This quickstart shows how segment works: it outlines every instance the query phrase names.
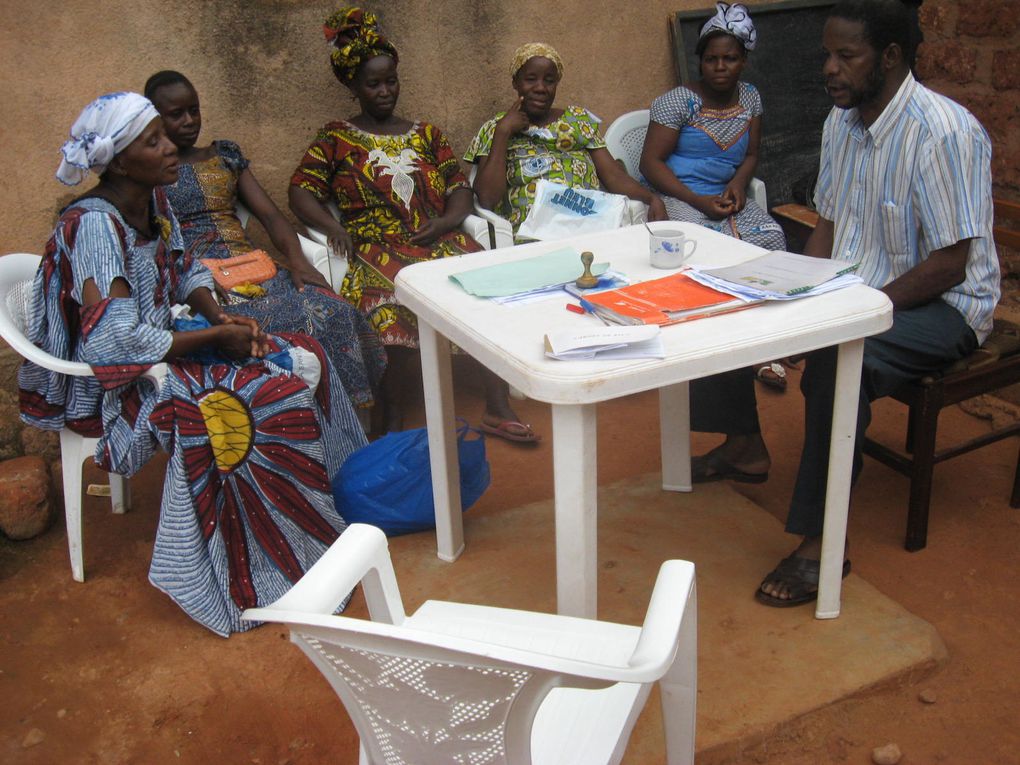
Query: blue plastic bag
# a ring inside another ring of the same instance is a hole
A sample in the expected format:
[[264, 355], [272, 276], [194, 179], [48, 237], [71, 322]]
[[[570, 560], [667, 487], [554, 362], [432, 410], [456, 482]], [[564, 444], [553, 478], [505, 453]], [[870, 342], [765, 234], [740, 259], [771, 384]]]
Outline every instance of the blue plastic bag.
[[[350, 455], [333, 481], [333, 494], [337, 509], [347, 523], [365, 523], [380, 527], [389, 537], [435, 528], [435, 520], [427, 432], [425, 428], [387, 434]], [[484, 493], [490, 482], [490, 468], [486, 456], [484, 435], [461, 420], [457, 432], [457, 442], [462, 508], [465, 512]]]

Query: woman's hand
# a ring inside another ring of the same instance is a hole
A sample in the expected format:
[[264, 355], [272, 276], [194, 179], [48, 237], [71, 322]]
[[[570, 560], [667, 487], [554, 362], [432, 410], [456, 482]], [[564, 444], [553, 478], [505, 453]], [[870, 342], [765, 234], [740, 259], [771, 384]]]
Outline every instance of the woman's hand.
[[698, 195], [692, 205], [701, 212], [711, 219], [716, 220], [724, 219], [735, 212], [733, 202], [721, 195], [714, 196], [708, 195]]
[[445, 216], [426, 220], [409, 238], [409, 243], [420, 246], [428, 246], [435, 242], [438, 238], [452, 230], [456, 226]]
[[225, 313], [221, 313], [218, 318], [219, 322], [217, 326], [217, 347], [229, 357], [235, 359], [242, 359], [247, 357], [262, 358], [269, 352], [268, 338], [253, 318]]
[[648, 204], [647, 220], [651, 222], [668, 220], [668, 214], [661, 198], [657, 195], [653, 195], [651, 200]]
[[352, 239], [346, 230], [335, 218], [333, 223], [326, 232], [327, 236], [327, 246], [331, 255], [334, 255], [348, 259], [352, 257], [354, 252], [354, 247]]
[[523, 101], [523, 97], [519, 97], [507, 111], [505, 115], [496, 123], [495, 130], [502, 131], [508, 136], [516, 134], [526, 129], [530, 125], [530, 121], [527, 115], [522, 109]]
[[303, 257], [291, 259], [288, 268], [293, 284], [298, 291], [302, 291], [306, 284], [331, 289], [330, 285], [324, 276], [306, 259]]
[[744, 209], [747, 199], [745, 187], [739, 183], [732, 181], [726, 186], [721, 198], [730, 200], [734, 208], [733, 212], [736, 213]]

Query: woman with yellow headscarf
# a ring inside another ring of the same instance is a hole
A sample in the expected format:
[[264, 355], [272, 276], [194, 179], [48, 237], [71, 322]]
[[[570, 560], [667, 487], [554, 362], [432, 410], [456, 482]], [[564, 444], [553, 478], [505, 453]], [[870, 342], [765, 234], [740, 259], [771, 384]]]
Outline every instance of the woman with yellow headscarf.
[[661, 199], [628, 175], [624, 169], [609, 153], [599, 130], [600, 119], [581, 106], [554, 107], [557, 86], [563, 75], [563, 62], [556, 50], [543, 43], [530, 43], [517, 48], [509, 71], [517, 98], [507, 111], [499, 113], [482, 125], [465, 154], [465, 160], [479, 165], [473, 188], [482, 206], [508, 218], [516, 234], [534, 203], [537, 181], [544, 178], [573, 188], [596, 189], [601, 187], [610, 192], [624, 195], [647, 204], [649, 220], [666, 220], [666, 211]]

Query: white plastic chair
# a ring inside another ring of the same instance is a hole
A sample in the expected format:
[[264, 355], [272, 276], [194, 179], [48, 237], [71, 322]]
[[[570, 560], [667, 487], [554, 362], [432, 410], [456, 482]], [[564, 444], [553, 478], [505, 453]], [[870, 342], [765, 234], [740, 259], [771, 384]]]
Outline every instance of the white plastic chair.
[[[297, 234], [303, 255], [327, 280], [335, 292], [339, 292], [339, 288], [346, 270], [346, 263], [345, 259], [330, 255], [324, 241], [319, 243], [301, 235]], [[235, 212], [243, 228], [247, 228], [248, 223], [252, 214], [242, 202], [237, 201], [235, 205]]]
[[[696, 698], [696, 601], [693, 563], [667, 560], [660, 570], [642, 628], [549, 614], [428, 600], [413, 614], [406, 617], [383, 532], [372, 526], [354, 523], [286, 595], [267, 607], [245, 611], [243, 619], [287, 623], [294, 641], [328, 680], [346, 708], [361, 738], [361, 764], [440, 763], [548, 763], [552, 765], [618, 763], [653, 682], [660, 685], [668, 763], [693, 763]], [[355, 585], [361, 582], [372, 621], [332, 615]]]
[[[13, 253], [0, 257], [0, 336], [22, 357], [44, 368], [71, 376], [94, 376], [88, 364], [67, 361], [51, 355], [34, 345], [25, 334], [28, 325], [34, 276], [42, 258], [37, 254]], [[84, 582], [82, 532], [82, 466], [85, 460], [93, 458], [98, 439], [83, 436], [65, 427], [60, 432], [62, 476], [68, 542], [73, 580]], [[110, 473], [111, 502], [114, 513], [123, 514], [130, 506], [130, 492], [128, 482], [124, 477]], [[145, 375], [157, 382], [165, 375], [166, 367], [161, 363]]]
[[[628, 112], [617, 118], [607, 129], [604, 137], [610, 154], [624, 164], [629, 175], [636, 179], [640, 179], [639, 165], [650, 118], [650, 111], [646, 109]], [[748, 186], [748, 197], [752, 199], [764, 210], [768, 210], [765, 184], [759, 178], [752, 178]]]

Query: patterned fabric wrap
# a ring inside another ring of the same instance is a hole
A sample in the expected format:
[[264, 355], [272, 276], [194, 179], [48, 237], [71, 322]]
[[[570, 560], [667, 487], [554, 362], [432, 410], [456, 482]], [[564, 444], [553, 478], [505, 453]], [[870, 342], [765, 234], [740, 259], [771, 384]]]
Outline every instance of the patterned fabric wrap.
[[345, 7], [335, 12], [325, 20], [323, 31], [326, 39], [330, 46], [330, 61], [334, 74], [341, 83], [347, 85], [355, 78], [359, 65], [376, 56], [385, 55], [392, 57], [395, 63], [399, 61], [397, 50], [379, 31], [377, 18], [374, 14], [355, 7]]
[[558, 78], [562, 79], [564, 68], [561, 57], [555, 49], [543, 43], [537, 42], [522, 45], [514, 53], [510, 68], [511, 77], [515, 76], [520, 69], [529, 59], [537, 57], [544, 57], [553, 62], [557, 70]]
[[[756, 87], [740, 81], [738, 89], [738, 104], [726, 109], [710, 109], [705, 107], [699, 95], [685, 86], [678, 87], [657, 98], [652, 104], [650, 120], [679, 132], [676, 148], [666, 163], [681, 182], [697, 194], [714, 196], [722, 193], [747, 155], [751, 120], [763, 113], [762, 101]], [[662, 195], [670, 219], [696, 223], [771, 250], [785, 248], [785, 237], [780, 226], [752, 200], [748, 200], [743, 210], [722, 220], [712, 220], [690, 205], [672, 197]]]
[[[343, 388], [356, 406], [369, 406], [373, 400], [373, 388], [379, 385], [386, 363], [385, 351], [376, 333], [356, 308], [330, 291], [307, 285], [302, 292], [295, 289], [289, 270], [281, 267], [273, 278], [260, 284], [268, 294], [250, 299], [235, 292], [230, 293], [231, 312], [253, 318], [269, 333], [305, 333], [319, 341], [340, 377]], [[238, 178], [249, 165], [237, 144], [229, 141], [216, 141], [217, 156], [192, 164], [181, 164], [178, 182], [164, 188], [179, 220], [185, 245], [191, 255], [197, 258], [226, 258], [244, 255], [254, 249], [236, 215]]]
[[756, 47], [757, 33], [746, 6], [737, 3], [729, 4], [722, 2], [716, 2], [716, 14], [703, 25], [698, 38], [702, 39], [713, 32], [722, 32], [737, 38], [742, 43], [745, 50], [750, 51]]
[[101, 176], [110, 161], [140, 135], [151, 121], [160, 115], [149, 100], [138, 94], [129, 92], [120, 92], [103, 95], [85, 107], [71, 128], [69, 140], [61, 147], [62, 159], [55, 176], [66, 185], [76, 185], [85, 179], [90, 170]]
[[393, 279], [404, 265], [481, 250], [481, 246], [458, 229], [445, 233], [429, 246], [412, 245], [408, 239], [428, 220], [443, 215], [450, 193], [470, 187], [446, 138], [437, 127], [427, 123], [415, 123], [406, 133], [398, 135], [377, 135], [364, 132], [347, 121], [326, 124], [306, 152], [292, 178], [290, 184], [307, 190], [321, 201], [334, 201], [341, 211], [342, 223], [354, 241], [355, 251], [340, 292], [364, 314], [385, 344], [417, 348], [417, 322], [413, 313], [396, 302]]
[[[586, 109], [578, 106], [568, 106], [559, 119], [543, 127], [531, 126], [510, 138], [507, 149], [507, 194], [494, 211], [509, 220], [515, 233], [526, 218], [535, 199], [536, 183], [540, 178], [557, 182], [572, 188], [599, 189], [600, 183], [590, 151], [606, 147], [599, 129], [600, 119]], [[501, 112], [482, 125], [463, 156], [466, 161], [474, 163], [490, 153], [496, 125], [506, 112]]]
[[[199, 287], [212, 287], [208, 271], [183, 251], [178, 225], [159, 190], [153, 200], [157, 211], [167, 219], [170, 236], [148, 241], [124, 222], [116, 208], [95, 197], [78, 202], [63, 213], [36, 277], [36, 296], [29, 337], [48, 352], [92, 365], [97, 379], [67, 379], [26, 362], [19, 373], [23, 420], [50, 429], [81, 421], [100, 422], [96, 461], [104, 469], [130, 476], [141, 468], [160, 445], [170, 454], [150, 579], [197, 621], [222, 636], [254, 626], [239, 619], [243, 608], [267, 604], [284, 594], [345, 527], [332, 502], [329, 482], [348, 454], [367, 443], [346, 396], [334, 394], [339, 380], [316, 341], [300, 336], [270, 338], [274, 351], [300, 347], [315, 354], [324, 372], [314, 395], [301, 379], [266, 359], [205, 365], [185, 358], [172, 362], [160, 390], [139, 375], [164, 357], [172, 341], [169, 307]], [[82, 286], [91, 278], [103, 299], [94, 305], [81, 309]], [[110, 298], [110, 285], [118, 277], [132, 285], [130, 298]]]

